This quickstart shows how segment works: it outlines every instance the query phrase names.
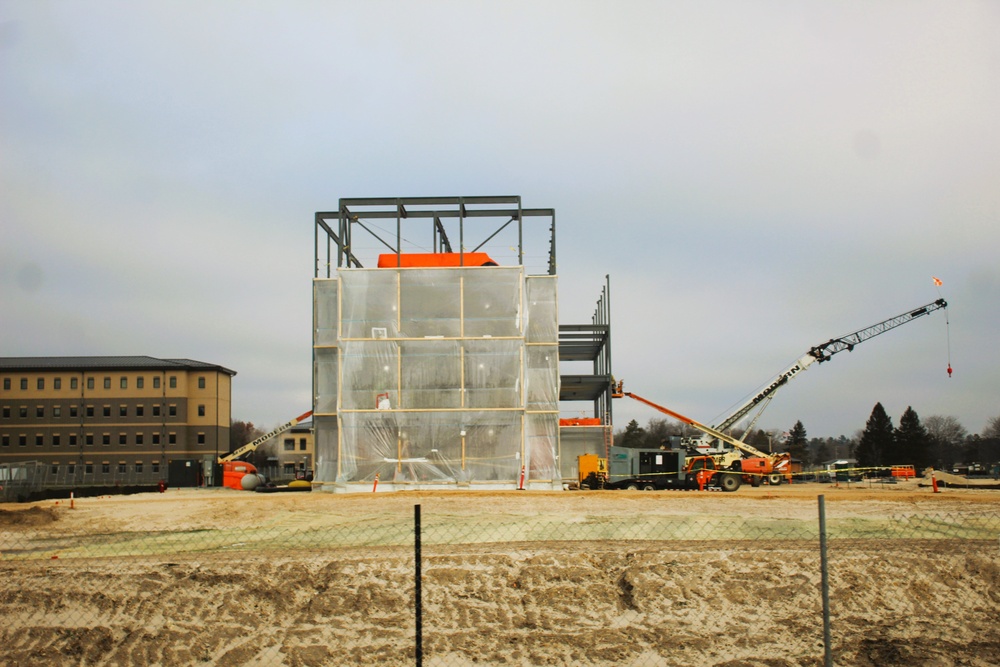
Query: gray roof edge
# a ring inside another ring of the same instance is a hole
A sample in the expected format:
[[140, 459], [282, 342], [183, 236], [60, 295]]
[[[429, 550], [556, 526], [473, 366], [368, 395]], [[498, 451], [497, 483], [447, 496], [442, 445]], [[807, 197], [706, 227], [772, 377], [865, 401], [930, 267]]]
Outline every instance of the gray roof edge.
[[220, 365], [188, 359], [162, 359], [143, 355], [123, 356], [74, 356], [52, 357], [0, 357], [0, 370], [9, 371], [69, 371], [92, 370], [216, 370], [235, 377], [236, 372]]

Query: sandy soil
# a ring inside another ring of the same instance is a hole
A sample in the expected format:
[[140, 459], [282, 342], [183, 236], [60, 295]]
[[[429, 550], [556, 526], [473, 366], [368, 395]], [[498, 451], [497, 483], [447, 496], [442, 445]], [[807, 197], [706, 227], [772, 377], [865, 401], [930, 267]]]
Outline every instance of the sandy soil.
[[[735, 526], [816, 526], [818, 494], [824, 494], [830, 532], [862, 536], [895, 517], [927, 515], [957, 521], [978, 520], [1000, 530], [1000, 491], [929, 488], [912, 482], [883, 487], [809, 484], [741, 489], [733, 494], [685, 492], [414, 492], [347, 494], [311, 493], [259, 494], [218, 489], [170, 490], [164, 494], [93, 498], [0, 507], [0, 665], [413, 665], [414, 651], [412, 521], [419, 503], [424, 529], [422, 576], [424, 659], [425, 665], [690, 665], [748, 667], [823, 664], [820, 559], [815, 539], [760, 539], [752, 533], [717, 538]], [[1000, 665], [1000, 542], [977, 535], [968, 539], [831, 539], [830, 562], [833, 640], [837, 665]], [[682, 524], [691, 532], [652, 540], [620, 529], [622, 525], [661, 529]], [[331, 534], [333, 543], [299, 545], [296, 535]], [[397, 537], [374, 546], [371, 536], [391, 533]], [[487, 523], [493, 534], [474, 533]]]

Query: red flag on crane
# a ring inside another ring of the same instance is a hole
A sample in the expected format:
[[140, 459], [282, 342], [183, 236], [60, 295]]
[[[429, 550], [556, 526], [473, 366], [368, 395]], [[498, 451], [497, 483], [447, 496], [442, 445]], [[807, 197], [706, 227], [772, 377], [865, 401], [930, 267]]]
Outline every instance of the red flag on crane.
[[935, 285], [936, 286], [940, 286], [943, 284], [941, 280], [939, 278], [931, 276]]

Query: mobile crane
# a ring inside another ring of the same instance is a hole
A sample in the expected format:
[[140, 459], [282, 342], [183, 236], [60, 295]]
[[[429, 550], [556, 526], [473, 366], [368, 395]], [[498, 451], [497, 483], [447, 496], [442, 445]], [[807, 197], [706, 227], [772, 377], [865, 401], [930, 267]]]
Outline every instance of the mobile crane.
[[[712, 427], [703, 424], [643, 397], [623, 390], [623, 381], [619, 381], [616, 385], [612, 385], [612, 398], [628, 397], [645, 404], [694, 428], [703, 432], [706, 436], [730, 445], [735, 449], [721, 450], [712, 454], [694, 453], [687, 457], [685, 467], [690, 470], [695, 466], [706, 471], [702, 473], [710, 485], [717, 477], [723, 490], [731, 491], [739, 488], [741, 482], [748, 482], [757, 487], [765, 477], [771, 484], [779, 484], [783, 478], [789, 480], [791, 472], [791, 458], [789, 453], [771, 454], [765, 453]], [[705, 459], [709, 459], [715, 465], [706, 465]], [[732, 472], [741, 474], [733, 476]], [[731, 478], [735, 476], [735, 483]]]
[[[757, 419], [773, 398], [775, 392], [814, 363], [822, 363], [828, 361], [837, 353], [845, 350], [851, 351], [859, 344], [883, 333], [940, 309], [946, 309], [948, 304], [941, 298], [935, 301], [857, 331], [832, 339], [811, 348], [800, 358], [777, 376], [763, 389], [737, 408], [720, 422], [712, 427], [716, 431], [725, 431], [733, 427], [756, 408], [760, 408], [744, 435], [750, 432]], [[716, 435], [703, 431], [703, 435], [691, 444], [702, 453], [716, 454], [724, 449], [716, 441], [727, 442]]]
[[222, 464], [223, 470], [223, 486], [238, 490], [253, 490], [265, 482], [253, 464], [240, 459], [256, 450], [263, 443], [311, 417], [313, 411], [309, 411], [299, 416], [227, 454], [218, 458], [218, 463]]

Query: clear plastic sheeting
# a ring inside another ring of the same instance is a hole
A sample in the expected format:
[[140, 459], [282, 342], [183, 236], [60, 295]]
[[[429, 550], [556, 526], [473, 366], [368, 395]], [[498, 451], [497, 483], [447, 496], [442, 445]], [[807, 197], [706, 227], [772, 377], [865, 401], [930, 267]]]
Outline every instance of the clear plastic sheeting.
[[394, 403], [398, 400], [397, 388], [398, 384], [398, 356], [399, 342], [388, 340], [370, 340], [366, 341], [346, 341], [340, 349], [340, 374], [342, 385], [339, 395], [340, 403], [337, 411], [378, 409], [379, 405], [379, 397], [388, 392], [390, 401]]
[[463, 407], [487, 409], [523, 409], [523, 399], [521, 393], [522, 360], [523, 342], [518, 340], [466, 340], [463, 346], [464, 383], [466, 399]]
[[335, 414], [337, 409], [338, 348], [315, 348], [314, 353], [314, 414]]
[[336, 278], [317, 280], [314, 287], [314, 401], [318, 480], [342, 489], [374, 483], [398, 485], [487, 484], [506, 486], [527, 485], [560, 484], [558, 409], [559, 386], [555, 277], [525, 279], [521, 267], [467, 267], [463, 268], [339, 269]]
[[399, 337], [398, 271], [388, 270], [338, 270], [338, 277], [340, 284], [341, 297], [340, 306], [340, 331], [337, 339]]
[[521, 327], [521, 297], [522, 274], [520, 269], [496, 268], [484, 268], [478, 271], [464, 271], [463, 286], [463, 336], [499, 337], [504, 336], [525, 337]]
[[314, 280], [314, 345], [336, 345], [338, 336], [338, 281], [333, 279]]
[[527, 316], [526, 340], [530, 343], [558, 343], [557, 299], [556, 286], [556, 276], [531, 276], [526, 279], [526, 296], [525, 301]]
[[459, 409], [462, 405], [462, 341], [454, 340], [435, 341], [402, 341], [399, 347], [399, 377], [392, 387], [391, 398], [398, 397], [398, 409]]
[[318, 417], [314, 415], [313, 420], [315, 456], [314, 479], [325, 480], [335, 480], [338, 476], [338, 422], [335, 416]]
[[400, 322], [401, 336], [416, 338], [430, 336], [461, 337], [461, 314], [462, 306], [460, 281], [455, 281], [451, 271], [414, 269], [406, 272], [404, 277], [400, 280]]
[[536, 413], [528, 413], [526, 420], [526, 447], [525, 464], [527, 473], [527, 479], [532, 480], [538, 479], [551, 480], [559, 477], [556, 462], [556, 453], [558, 449], [558, 441], [559, 431], [558, 414]]
[[341, 420], [342, 459], [338, 482], [373, 482], [377, 473], [381, 483], [434, 483], [507, 482], [518, 479], [521, 463], [521, 416], [513, 412], [471, 412], [465, 411], [425, 412], [384, 411], [361, 413], [345, 413]]
[[531, 411], [558, 411], [559, 390], [558, 383], [553, 384], [552, 377], [558, 378], [558, 345], [528, 345], [526, 349], [525, 378], [526, 390], [526, 408]]

